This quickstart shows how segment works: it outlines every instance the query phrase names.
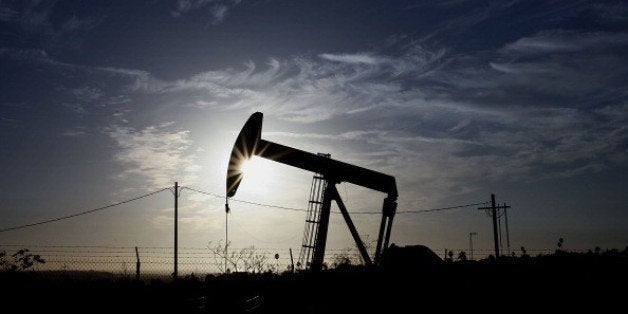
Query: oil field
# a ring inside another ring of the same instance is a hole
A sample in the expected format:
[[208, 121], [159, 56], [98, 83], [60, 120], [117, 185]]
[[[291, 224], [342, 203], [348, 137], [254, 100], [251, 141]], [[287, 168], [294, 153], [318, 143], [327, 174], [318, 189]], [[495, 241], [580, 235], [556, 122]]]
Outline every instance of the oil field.
[[175, 0], [123, 2], [56, 0], [0, 1], [0, 262], [1, 295], [6, 311], [33, 313], [139, 312], [190, 313], [368, 313], [554, 311], [610, 312], [622, 307], [628, 273], [628, 93], [628, 7], [623, 1], [398, 1]]

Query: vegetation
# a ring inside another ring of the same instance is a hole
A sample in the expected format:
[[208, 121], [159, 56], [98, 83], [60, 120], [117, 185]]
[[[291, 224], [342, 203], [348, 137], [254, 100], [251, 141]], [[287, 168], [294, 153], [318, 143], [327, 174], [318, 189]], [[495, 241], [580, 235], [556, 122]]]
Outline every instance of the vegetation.
[[[2, 270], [0, 280], [6, 287], [13, 287], [2, 295], [7, 300], [24, 305], [27, 312], [54, 311], [85, 313], [85, 309], [97, 306], [99, 311], [112, 312], [227, 313], [357, 313], [361, 312], [404, 313], [433, 304], [447, 304], [447, 310], [465, 310], [467, 305], [485, 300], [490, 291], [492, 302], [505, 308], [517, 302], [534, 302], [546, 308], [556, 306], [562, 310], [571, 304], [555, 298], [556, 292], [568, 296], [570, 300], [585, 300], [602, 311], [604, 305], [621, 299], [622, 290], [613, 288], [628, 279], [628, 248], [623, 250], [595, 248], [584, 253], [558, 250], [550, 254], [530, 256], [524, 247], [513, 256], [494, 257], [477, 261], [469, 260], [465, 252], [448, 251], [445, 262], [434, 264], [415, 263], [412, 268], [368, 269], [356, 264], [351, 251], [342, 252], [335, 257], [328, 271], [319, 274], [302, 271], [278, 274], [273, 258], [265, 259], [255, 254], [253, 247], [228, 253], [227, 264], [232, 273], [202, 277], [187, 276], [171, 281], [159, 280], [136, 281], [129, 277], [75, 276], [71, 273], [61, 276], [49, 276], [44, 272], [22, 271], [43, 260], [25, 249], [12, 255], [2, 254]], [[224, 254], [224, 246], [219, 242], [215, 249]]]
[[39, 264], [45, 263], [44, 259], [41, 258], [40, 255], [35, 255], [30, 253], [28, 249], [20, 249], [9, 257], [5, 251], [0, 252], [0, 269], [3, 271], [17, 272], [26, 270], [31, 269], [34, 265]]
[[218, 242], [213, 248], [209, 245], [214, 254], [214, 262], [218, 269], [223, 273], [240, 272], [258, 273], [269, 272], [276, 272], [278, 271], [277, 267], [270, 262], [265, 254], [258, 253], [254, 246], [252, 246], [233, 251], [225, 250], [225, 246], [222, 242]]

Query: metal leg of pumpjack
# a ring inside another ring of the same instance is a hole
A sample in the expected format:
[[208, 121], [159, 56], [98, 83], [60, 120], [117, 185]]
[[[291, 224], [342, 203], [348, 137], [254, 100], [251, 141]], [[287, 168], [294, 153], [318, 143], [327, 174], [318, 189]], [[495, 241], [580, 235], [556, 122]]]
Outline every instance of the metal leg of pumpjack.
[[379, 265], [381, 262], [382, 255], [384, 255], [387, 248], [388, 248], [394, 215], [395, 215], [397, 206], [396, 199], [389, 196], [384, 200], [382, 214], [382, 220], [380, 225], [380, 229], [378, 239], [378, 245], [376, 255], [376, 265]]
[[384, 242], [384, 232], [386, 228], [386, 214], [387, 212], [386, 205], [387, 207], [386, 198], [383, 205], [382, 206], [382, 220], [379, 225], [379, 233], [377, 236], [377, 247], [375, 250], [375, 265], [379, 265], [380, 261], [381, 263], [382, 251], [383, 251], [382, 246]]
[[323, 270], [322, 269], [325, 253], [326, 242], [328, 230], [332, 197], [332, 191], [335, 187], [334, 183], [328, 180], [327, 187], [324, 193], [323, 202], [320, 213], [320, 218], [316, 237], [316, 241], [314, 249], [314, 252], [310, 269], [315, 272]]
[[363, 259], [366, 266], [371, 266], [372, 262], [355, 226], [352, 221], [346, 208], [335, 186], [332, 186], [327, 189], [331, 189], [333, 194], [331, 195], [336, 202], [339, 208], [342, 215], [345, 220], [353, 238], [361, 254]]
[[382, 215], [379, 231], [378, 236], [376, 251], [374, 259], [375, 259], [375, 265], [379, 265], [381, 258], [382, 245], [383, 241], [384, 233], [386, 225], [386, 216]]
[[386, 233], [383, 249], [384, 253], [387, 248], [388, 248], [392, 226], [394, 216], [392, 215], [388, 217], [388, 219]]

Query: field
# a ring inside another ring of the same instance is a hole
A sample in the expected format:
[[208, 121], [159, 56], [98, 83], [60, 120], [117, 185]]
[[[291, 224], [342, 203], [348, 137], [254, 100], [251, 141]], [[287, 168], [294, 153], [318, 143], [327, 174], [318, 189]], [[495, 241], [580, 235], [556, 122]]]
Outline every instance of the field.
[[16, 307], [16, 311], [35, 312], [97, 312], [230, 313], [404, 313], [424, 311], [465, 311], [556, 310], [576, 309], [588, 307], [600, 311], [622, 305], [625, 292], [623, 286], [628, 278], [628, 252], [609, 251], [601, 254], [559, 253], [536, 257], [506, 258], [476, 262], [449, 262], [398, 267], [389, 264], [386, 268], [368, 269], [358, 266], [343, 266], [320, 273], [268, 273], [260, 274], [238, 273], [201, 278], [189, 276], [176, 280], [161, 278], [139, 281], [102, 272], [1, 272], [0, 276], [3, 288], [3, 298]]

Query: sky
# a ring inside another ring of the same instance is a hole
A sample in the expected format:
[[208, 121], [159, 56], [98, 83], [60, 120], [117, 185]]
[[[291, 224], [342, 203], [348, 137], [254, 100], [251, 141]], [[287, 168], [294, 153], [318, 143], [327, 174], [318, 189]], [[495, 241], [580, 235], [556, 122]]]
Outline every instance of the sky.
[[[628, 243], [628, 157], [628, 9], [624, 1], [291, 1], [269, 0], [87, 1], [2, 1], [0, 7], [0, 227], [5, 228], [75, 213], [179, 184], [224, 197], [227, 161], [239, 129], [254, 111], [264, 112], [263, 139], [315, 153], [329, 153], [333, 158], [395, 176], [399, 190], [398, 211], [414, 211], [488, 201], [494, 192], [498, 203], [507, 203], [512, 248], [553, 249], [562, 236], [565, 249], [624, 248]], [[169, 191], [86, 216], [0, 234], [0, 243], [145, 246], [172, 246], [173, 195]], [[435, 250], [468, 248], [469, 232], [477, 232], [476, 249], [492, 248], [492, 220], [474, 206], [455, 210], [396, 215], [391, 242], [401, 245], [424, 244]], [[234, 247], [299, 248], [306, 213], [232, 202], [229, 220], [229, 239]], [[262, 159], [255, 175], [245, 176], [236, 199], [306, 209], [313, 174]], [[204, 247], [224, 241], [224, 200], [183, 189], [180, 199], [179, 246]], [[350, 212], [379, 211], [385, 195], [343, 182], [337, 187]], [[332, 215], [328, 248], [352, 247], [352, 239], [340, 215]], [[354, 223], [369, 246], [377, 236], [379, 215], [354, 215]]]

